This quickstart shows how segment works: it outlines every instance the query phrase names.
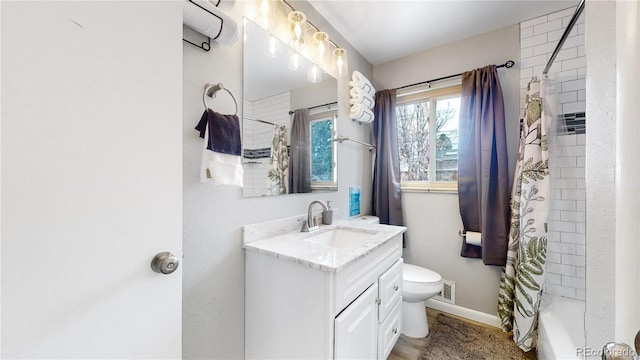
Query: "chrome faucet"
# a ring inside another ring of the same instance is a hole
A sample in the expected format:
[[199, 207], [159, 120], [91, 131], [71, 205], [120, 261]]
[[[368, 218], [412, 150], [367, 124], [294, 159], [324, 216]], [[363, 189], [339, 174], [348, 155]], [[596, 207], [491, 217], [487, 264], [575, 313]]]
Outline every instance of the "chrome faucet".
[[313, 213], [312, 212], [314, 204], [320, 204], [325, 212], [328, 208], [325, 202], [319, 200], [315, 200], [310, 203], [308, 209], [308, 213], [307, 220], [304, 221], [302, 227], [301, 232], [310, 232], [315, 231], [319, 229], [319, 224], [317, 223], [317, 219], [313, 217]]

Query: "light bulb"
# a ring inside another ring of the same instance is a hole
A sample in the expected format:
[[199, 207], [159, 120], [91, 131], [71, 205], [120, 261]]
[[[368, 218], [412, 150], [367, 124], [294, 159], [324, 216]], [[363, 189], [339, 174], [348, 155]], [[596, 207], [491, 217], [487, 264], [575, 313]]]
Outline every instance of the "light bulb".
[[338, 77], [342, 77], [347, 75], [348, 69], [348, 64], [347, 51], [342, 48], [336, 48], [333, 52], [333, 58], [334, 74]]
[[293, 11], [288, 14], [288, 19], [290, 23], [291, 33], [291, 45], [296, 48], [301, 48], [305, 46], [305, 41], [304, 37], [306, 24], [306, 17], [303, 12], [297, 11]]
[[301, 61], [300, 54], [294, 51], [293, 52], [290, 57], [289, 62], [289, 69], [294, 71], [298, 71], [302, 66]]
[[318, 32], [314, 33], [313, 38], [315, 42], [316, 51], [315, 58], [315, 62], [324, 68], [325, 58], [325, 52], [328, 47], [329, 43], [329, 36], [327, 33], [318, 31]]
[[308, 81], [312, 82], [313, 83], [317, 83], [322, 81], [322, 77], [321, 70], [315, 63], [310, 69], [308, 73], [308, 78], [307, 76]]

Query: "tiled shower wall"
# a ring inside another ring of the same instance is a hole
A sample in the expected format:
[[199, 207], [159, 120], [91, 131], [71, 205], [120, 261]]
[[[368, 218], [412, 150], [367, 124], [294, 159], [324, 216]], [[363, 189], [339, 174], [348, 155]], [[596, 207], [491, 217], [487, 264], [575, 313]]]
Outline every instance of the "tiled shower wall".
[[[549, 73], [555, 82], [557, 110], [561, 125], [567, 118], [566, 125], [558, 133], [555, 151], [551, 155], [551, 198], [549, 218], [547, 260], [544, 289], [546, 293], [585, 300], [585, 130], [584, 124], [586, 59], [584, 45], [584, 11], [555, 60]], [[574, 12], [575, 7], [526, 21], [520, 24], [521, 42], [521, 116], [524, 115], [526, 87], [532, 76], [541, 77], [544, 68]]]
[[[254, 101], [244, 100], [244, 115], [266, 121], [287, 126], [289, 129], [290, 117], [288, 113], [290, 109], [290, 92], [286, 92], [270, 97]], [[244, 183], [243, 196], [262, 196], [268, 194], [268, 180], [267, 176], [269, 167], [269, 157], [260, 157], [262, 158], [252, 159], [243, 158], [244, 168]], [[257, 150], [258, 149], [270, 149], [273, 136], [274, 126], [254, 121], [243, 119], [243, 149]]]

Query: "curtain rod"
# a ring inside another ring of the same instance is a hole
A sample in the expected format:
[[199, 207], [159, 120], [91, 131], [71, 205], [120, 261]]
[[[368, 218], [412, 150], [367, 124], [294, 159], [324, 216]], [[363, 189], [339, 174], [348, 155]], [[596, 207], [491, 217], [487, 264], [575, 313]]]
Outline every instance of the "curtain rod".
[[[332, 105], [336, 105], [338, 103], [336, 102], [330, 102], [325, 104], [313, 106], [308, 108], [308, 110], [310, 110], [323, 107], [328, 107]], [[289, 111], [289, 115], [295, 114], [294, 113], [294, 111]]]
[[255, 118], [249, 116], [245, 116], [242, 118], [249, 120], [258, 122], [270, 125], [277, 126], [278, 126], [277, 124], [263, 120]]
[[[434, 79], [426, 81], [424, 81], [412, 84], [399, 87], [394, 90], [397, 90], [407, 88], [420, 85], [426, 84], [456, 77], [463, 75], [460, 72], [459, 74], [451, 75]], [[509, 68], [513, 67], [515, 65], [515, 61], [509, 60], [503, 64], [495, 66], [497, 67], [495, 68], [503, 68], [501, 67]]]
[[552, 66], [555, 59], [577, 21], [585, 6], [585, 0], [581, 0], [567, 26], [549, 60], [542, 73], [546, 75]]

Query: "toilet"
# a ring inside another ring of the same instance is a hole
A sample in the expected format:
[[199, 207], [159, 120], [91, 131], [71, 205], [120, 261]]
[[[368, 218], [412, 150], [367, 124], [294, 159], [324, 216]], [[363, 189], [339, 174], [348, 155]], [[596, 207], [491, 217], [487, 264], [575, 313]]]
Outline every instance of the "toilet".
[[442, 277], [437, 273], [431, 270], [418, 266], [404, 263], [403, 268], [402, 316], [402, 334], [409, 337], [416, 338], [423, 338], [427, 336], [429, 332], [426, 310], [424, 301], [438, 294], [442, 291]]

